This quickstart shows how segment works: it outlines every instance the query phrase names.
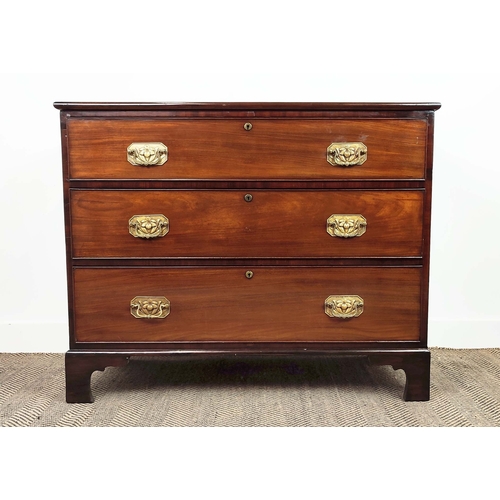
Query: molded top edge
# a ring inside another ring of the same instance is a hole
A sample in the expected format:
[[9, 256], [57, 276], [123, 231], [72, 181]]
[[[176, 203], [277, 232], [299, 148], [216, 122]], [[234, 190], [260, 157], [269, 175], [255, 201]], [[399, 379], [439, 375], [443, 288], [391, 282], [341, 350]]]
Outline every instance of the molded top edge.
[[433, 102], [427, 103], [405, 103], [351, 102], [330, 102], [326, 103], [318, 102], [225, 102], [198, 103], [184, 102], [108, 102], [55, 102], [54, 107], [60, 110], [67, 111], [73, 110], [78, 111], [126, 111], [197, 110], [276, 110], [283, 111], [287, 110], [296, 111], [414, 111], [436, 110], [440, 108], [442, 104]]

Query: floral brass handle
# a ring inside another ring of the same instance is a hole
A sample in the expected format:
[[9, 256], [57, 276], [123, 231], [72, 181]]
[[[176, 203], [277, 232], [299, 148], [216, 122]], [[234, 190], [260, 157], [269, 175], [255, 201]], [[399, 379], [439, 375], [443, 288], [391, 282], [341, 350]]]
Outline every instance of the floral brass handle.
[[336, 166], [350, 167], [356, 165], [362, 165], [367, 159], [367, 147], [361, 142], [355, 142], [351, 143], [332, 143], [327, 149], [327, 160], [331, 165]]
[[132, 143], [127, 149], [127, 159], [132, 165], [143, 166], [150, 166], [163, 165], [168, 159], [168, 148], [163, 143], [157, 142], [153, 142], [149, 143]]
[[359, 214], [332, 214], [327, 220], [327, 232], [333, 237], [349, 238], [354, 237], [358, 237], [362, 235], [366, 232], [367, 222], [363, 216]]
[[325, 313], [330, 317], [340, 318], [344, 319], [358, 317], [363, 313], [364, 305], [364, 301], [359, 295], [330, 295], [325, 301]]
[[170, 302], [167, 298], [160, 296], [159, 297], [153, 296], [135, 296], [130, 303], [130, 312], [135, 318], [144, 319], [160, 319], [164, 318], [170, 314]]
[[156, 214], [152, 215], [135, 215], [129, 219], [129, 232], [135, 237], [148, 239], [165, 236], [169, 231], [169, 219], [161, 214]]

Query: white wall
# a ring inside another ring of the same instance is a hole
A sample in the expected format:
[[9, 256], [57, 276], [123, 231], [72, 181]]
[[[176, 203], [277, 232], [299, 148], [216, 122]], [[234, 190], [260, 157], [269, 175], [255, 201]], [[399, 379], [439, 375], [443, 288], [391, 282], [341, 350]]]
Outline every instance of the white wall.
[[57, 101], [440, 101], [444, 107], [436, 113], [429, 345], [453, 347], [500, 347], [500, 313], [497, 303], [497, 285], [500, 281], [500, 264], [497, 223], [500, 219], [500, 160], [496, 151], [500, 117], [498, 56], [493, 52], [499, 41], [492, 13], [485, 15], [488, 3], [476, 2], [474, 11], [441, 9], [439, 2], [414, 4], [415, 11], [402, 11], [402, 3], [376, 2], [363, 6], [356, 2], [357, 16], [331, 1], [327, 15], [322, 9], [325, 3], [312, 1], [300, 9], [274, 7], [270, 2], [239, 7], [233, 2], [184, 3], [180, 6], [167, 2], [162, 4], [163, 12], [148, 23], [125, 8], [122, 14], [100, 2], [98, 11], [86, 2], [86, 11], [67, 12], [67, 3], [58, 2], [47, 12], [47, 3], [36, 3], [27, 15], [21, 7], [10, 7], [10, 19], [23, 19], [22, 31], [14, 21], [2, 27], [0, 42], [2, 46], [0, 84], [0, 212], [3, 222], [0, 234], [0, 352], [63, 352], [68, 348], [59, 117], [51, 103]]

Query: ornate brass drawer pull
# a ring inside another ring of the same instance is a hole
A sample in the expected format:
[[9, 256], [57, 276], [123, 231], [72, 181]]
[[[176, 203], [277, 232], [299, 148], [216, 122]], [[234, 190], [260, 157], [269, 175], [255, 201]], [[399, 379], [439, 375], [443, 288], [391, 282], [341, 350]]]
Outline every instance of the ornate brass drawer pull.
[[130, 303], [130, 312], [135, 318], [144, 319], [160, 319], [164, 318], [170, 314], [170, 302], [167, 298], [160, 296], [135, 296]]
[[327, 149], [327, 161], [334, 166], [339, 166], [348, 167], [356, 165], [362, 165], [367, 159], [367, 146], [360, 142], [355, 142], [351, 143], [332, 143]]
[[354, 237], [358, 237], [362, 235], [366, 232], [367, 222], [363, 216], [359, 214], [332, 214], [327, 220], [327, 232], [333, 237], [349, 238]]
[[129, 231], [134, 237], [145, 238], [147, 239], [165, 236], [169, 231], [169, 219], [161, 214], [156, 214], [154, 215], [135, 215], [129, 219]]
[[143, 166], [150, 166], [163, 165], [168, 159], [168, 148], [163, 143], [155, 142], [149, 143], [132, 143], [127, 149], [127, 159], [132, 165]]
[[364, 301], [359, 295], [330, 295], [325, 301], [325, 312], [329, 317], [333, 317], [346, 319], [360, 316], [363, 312], [364, 306]]

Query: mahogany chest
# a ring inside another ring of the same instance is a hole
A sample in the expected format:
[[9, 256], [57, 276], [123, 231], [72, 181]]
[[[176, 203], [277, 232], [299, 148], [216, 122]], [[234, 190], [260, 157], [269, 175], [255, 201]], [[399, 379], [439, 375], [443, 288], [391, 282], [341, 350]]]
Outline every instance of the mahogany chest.
[[126, 364], [131, 356], [213, 355], [218, 354], [366, 356], [374, 364], [387, 364], [406, 372], [405, 400], [429, 400], [430, 358], [427, 342], [430, 220], [434, 113], [441, 105], [428, 103], [55, 103], [61, 117], [69, 308], [70, 349], [66, 354], [66, 393], [68, 402], [92, 402], [90, 378], [93, 371]]

